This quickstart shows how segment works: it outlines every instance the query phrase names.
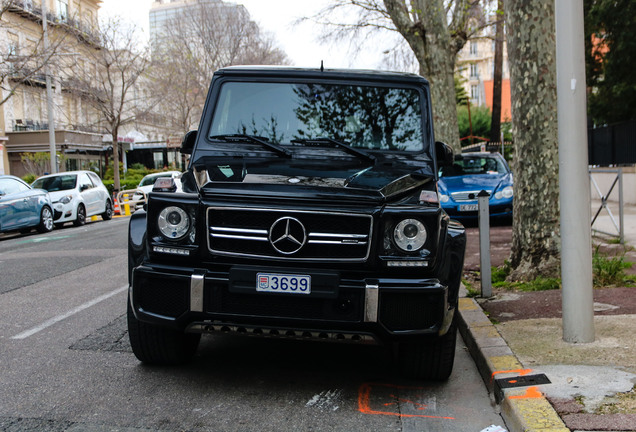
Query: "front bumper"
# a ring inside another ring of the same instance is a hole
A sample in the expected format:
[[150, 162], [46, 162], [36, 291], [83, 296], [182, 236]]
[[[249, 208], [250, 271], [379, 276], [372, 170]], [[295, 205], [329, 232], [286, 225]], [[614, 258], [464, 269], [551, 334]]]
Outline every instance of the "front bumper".
[[[134, 268], [130, 291], [130, 300], [137, 320], [193, 332], [228, 331], [258, 335], [277, 335], [304, 338], [386, 342], [416, 336], [445, 334], [450, 324], [454, 310], [449, 304], [447, 288], [436, 279], [359, 278], [342, 276], [337, 272], [306, 269], [256, 268], [236, 266], [227, 271], [219, 271], [145, 264]], [[256, 293], [256, 271], [299, 273], [307, 272], [312, 275], [312, 291], [311, 295]]]
[[55, 202], [57, 203], [53, 203], [54, 217], [54, 222], [59, 223], [73, 221], [76, 219], [74, 205], [72, 202], [65, 204], [59, 202]]
[[[477, 204], [476, 200], [474, 202], [448, 203], [443, 204], [442, 207], [451, 218], [458, 220], [476, 220], [480, 214], [477, 210], [473, 211], [465, 211], [461, 210], [461, 204]], [[512, 217], [513, 211], [513, 205], [512, 200], [502, 202], [501, 200], [498, 202], [489, 202], [489, 216], [492, 218], [507, 218]]]

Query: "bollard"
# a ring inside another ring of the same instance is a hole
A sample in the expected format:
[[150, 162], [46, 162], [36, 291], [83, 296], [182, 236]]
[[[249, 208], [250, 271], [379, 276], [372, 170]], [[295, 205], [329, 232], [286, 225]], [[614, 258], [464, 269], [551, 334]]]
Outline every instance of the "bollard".
[[478, 214], [480, 254], [481, 295], [484, 299], [492, 296], [491, 266], [490, 253], [489, 222], [489, 200], [490, 194], [483, 189], [477, 196], [478, 198]]
[[126, 216], [130, 216], [131, 214], [130, 208], [130, 204], [128, 204], [129, 198], [129, 193], [128, 195], [127, 193], [123, 195], [124, 203], [123, 205], [124, 209], [124, 215]]

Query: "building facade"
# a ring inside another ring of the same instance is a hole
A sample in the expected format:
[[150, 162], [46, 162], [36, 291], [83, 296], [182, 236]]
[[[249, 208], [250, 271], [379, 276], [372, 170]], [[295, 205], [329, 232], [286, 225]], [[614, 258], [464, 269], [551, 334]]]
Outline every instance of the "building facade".
[[[472, 106], [486, 106], [492, 109], [495, 56], [495, 26], [486, 27], [477, 37], [471, 39], [458, 54], [456, 64], [456, 73], [461, 76], [464, 88]], [[504, 39], [502, 78], [502, 99], [501, 122], [510, 122], [512, 117], [510, 93], [510, 80], [506, 42]]]
[[[84, 96], [68, 85], [76, 68], [89, 69], [95, 66], [84, 62], [87, 50], [98, 50], [97, 17], [101, 0], [49, 0], [45, 2], [48, 36], [45, 41], [42, 22], [43, 14], [42, 2], [34, 0], [8, 0], [5, 4], [0, 22], [0, 43], [3, 60], [0, 70], [2, 85], [0, 112], [3, 139], [3, 172], [19, 176], [27, 174], [22, 158], [22, 153], [49, 152], [49, 97], [53, 111], [56, 151], [61, 156], [59, 169], [91, 169], [99, 171], [104, 162], [98, 114], [86, 103]], [[51, 91], [47, 93], [46, 82], [47, 73], [51, 82]]]

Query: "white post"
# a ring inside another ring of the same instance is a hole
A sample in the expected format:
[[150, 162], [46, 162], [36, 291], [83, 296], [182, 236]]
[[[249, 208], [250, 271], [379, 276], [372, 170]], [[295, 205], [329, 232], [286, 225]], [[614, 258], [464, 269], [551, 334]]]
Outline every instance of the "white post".
[[492, 296], [492, 283], [491, 270], [490, 245], [489, 202], [490, 194], [483, 189], [478, 195], [478, 216], [479, 234], [480, 256], [480, 269], [481, 291], [481, 297], [488, 298]]
[[50, 163], [50, 173], [58, 173], [57, 164], [56, 149], [55, 134], [54, 113], [54, 109], [50, 71], [50, 67], [49, 62], [50, 58], [49, 45], [47, 17], [47, 9], [46, 0], [42, 0], [42, 19], [43, 35], [45, 56], [49, 56], [47, 63], [44, 68], [46, 84], [46, 93], [48, 117], [48, 131], [49, 141]]
[[588, 157], [586, 121], [586, 88], [584, 55], [583, 2], [579, 0], [555, 0], [558, 115], [560, 206], [561, 218], [561, 252], [563, 340], [567, 342], [578, 343], [592, 343], [595, 338], [593, 308], [591, 222], [591, 209], [590, 186], [588, 172]]

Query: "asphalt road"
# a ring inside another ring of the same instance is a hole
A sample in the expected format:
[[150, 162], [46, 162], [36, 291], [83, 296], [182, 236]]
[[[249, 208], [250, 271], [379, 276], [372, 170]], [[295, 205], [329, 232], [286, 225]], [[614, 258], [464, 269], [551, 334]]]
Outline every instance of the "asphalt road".
[[293, 431], [480, 431], [493, 424], [504, 426], [462, 341], [458, 341], [455, 368], [450, 381], [443, 383], [405, 381], [393, 373], [391, 354], [381, 347], [270, 340], [223, 336], [205, 336], [194, 362], [185, 366], [172, 368], [147, 367], [139, 363], [130, 350], [125, 326], [126, 285], [126, 218], [95, 222], [82, 227], [68, 227], [48, 234], [0, 235], [0, 430], [5, 431]]

